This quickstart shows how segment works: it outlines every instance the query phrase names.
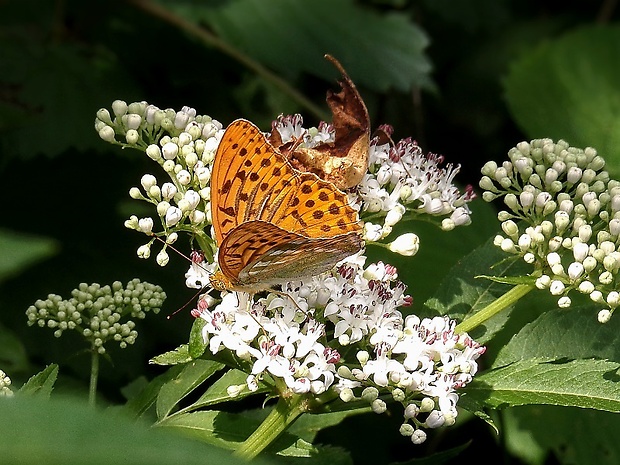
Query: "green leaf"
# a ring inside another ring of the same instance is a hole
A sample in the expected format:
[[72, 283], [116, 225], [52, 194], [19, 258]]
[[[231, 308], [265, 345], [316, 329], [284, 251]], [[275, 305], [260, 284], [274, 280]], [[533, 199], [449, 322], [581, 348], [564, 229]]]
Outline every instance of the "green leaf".
[[[246, 463], [235, 458], [227, 451], [169, 434], [162, 430], [152, 428], [121, 415], [91, 408], [73, 399], [56, 399], [46, 400], [16, 396], [8, 401], [0, 401], [0, 446], [2, 462], [23, 465], [81, 465], [87, 463], [91, 465], [107, 465], [115, 463], [130, 463], [134, 465], [168, 465], [172, 464], [195, 465], [230, 465]], [[259, 458], [256, 463], [267, 463]]]
[[534, 321], [528, 324], [511, 339], [509, 343], [500, 350], [493, 365], [497, 367], [504, 366], [513, 362], [535, 358], [540, 361], [546, 361], [557, 360], [561, 358], [576, 359], [597, 358], [620, 362], [620, 319], [614, 317], [606, 324], [601, 324], [595, 319], [600, 306], [593, 304], [580, 307], [572, 307], [568, 309], [562, 309], [554, 308], [543, 313]]
[[[381, 92], [391, 89], [407, 92], [414, 86], [431, 87], [431, 66], [424, 52], [429, 42], [424, 32], [409, 19], [409, 15], [399, 13], [381, 14], [348, 0], [314, 0], [311, 5], [294, 0], [238, 0], [225, 3], [219, 8], [197, 5], [189, 6], [168, 1], [167, 6], [192, 21], [204, 21], [223, 39], [245, 54], [275, 70], [288, 79], [294, 79], [303, 71], [332, 81], [336, 71], [323, 57], [327, 52], [338, 59], [356, 84]], [[363, 59], [360, 59], [359, 50], [363, 50]]]
[[20, 388], [19, 393], [31, 396], [35, 396], [45, 398], [49, 398], [57, 378], [58, 372], [58, 365], [54, 364], [53, 363], [37, 374], [33, 376]]
[[472, 382], [462, 392], [468, 396], [470, 400], [494, 408], [500, 408], [532, 404], [540, 404], [589, 408], [614, 412], [620, 412], [620, 376], [618, 372], [620, 365], [616, 362], [589, 359], [564, 362], [540, 362], [536, 360], [527, 360], [478, 374]]
[[58, 253], [58, 243], [52, 239], [23, 234], [0, 229], [0, 256], [2, 256], [2, 260], [0, 260], [0, 281], [16, 275], [17, 273], [34, 264], [50, 257]]
[[169, 351], [154, 357], [148, 361], [152, 364], [163, 365], [173, 365], [184, 364], [189, 362], [193, 360], [193, 357], [189, 353], [189, 346], [186, 344], [184, 344], [172, 351]]
[[566, 139], [571, 145], [583, 148], [588, 146], [595, 147], [608, 163], [608, 170], [615, 175], [620, 174], [620, 82], [618, 78], [620, 71], [620, 28], [616, 26], [590, 26], [573, 31], [555, 40], [545, 42], [533, 51], [529, 51], [512, 64], [510, 71], [504, 82], [507, 102], [514, 118], [530, 138], [549, 137], [553, 139]]
[[121, 409], [130, 413], [131, 416], [135, 417], [139, 417], [145, 413], [151, 406], [155, 404], [158, 395], [162, 387], [176, 377], [182, 372], [184, 367], [181, 365], [176, 365], [167, 370], [167, 371], [151, 380], [137, 395], [130, 397], [128, 401]]
[[[219, 379], [213, 383], [197, 401], [182, 411], [191, 411], [229, 401], [237, 401], [249, 396], [262, 393], [269, 392], [270, 388], [260, 381], [257, 391], [251, 391], [247, 388], [246, 381], [248, 374], [236, 369], [230, 369]], [[228, 394], [227, 388], [234, 385], [242, 385], [246, 387], [236, 396], [232, 396]]]
[[208, 345], [205, 341], [202, 334], [202, 330], [207, 323], [203, 318], [196, 318], [193, 323], [190, 333], [189, 344], [189, 355], [193, 358], [197, 358], [203, 355]]
[[553, 452], [558, 463], [565, 464], [594, 465], [617, 465], [620, 461], [620, 443], [617, 439], [617, 433], [620, 428], [620, 416], [612, 413], [585, 409], [545, 406], [524, 406], [505, 411], [504, 431], [508, 450], [528, 464], [542, 464], [551, 462], [544, 460], [547, 453]]
[[312, 443], [318, 433], [323, 429], [340, 424], [343, 420], [351, 416], [368, 413], [372, 411], [370, 406], [361, 408], [320, 414], [306, 414], [301, 416], [287, 431], [298, 436], [307, 442]]
[[0, 323], [0, 368], [8, 374], [11, 375], [18, 371], [25, 372], [28, 370], [29, 365], [28, 358], [24, 344], [14, 333], [3, 325]]
[[[201, 411], [170, 416], [158, 424], [159, 428], [173, 429], [193, 438], [212, 445], [231, 450], [237, 449], [240, 443], [252, 434], [260, 424], [262, 419], [269, 411], [265, 410], [262, 415], [258, 416], [246, 413], [240, 414], [212, 411]], [[303, 463], [316, 464], [326, 463], [341, 464], [350, 464], [350, 459], [345, 452], [329, 447], [317, 447], [298, 437], [288, 430], [279, 436], [277, 440], [266, 449], [267, 454], [277, 452], [278, 456], [302, 457], [307, 460]]]
[[214, 374], [223, 368], [223, 364], [207, 360], [197, 359], [187, 363], [176, 377], [163, 385], [158, 395], [156, 404], [157, 416], [160, 420], [167, 416], [177, 404], [181, 400]]
[[[514, 260], [506, 260], [506, 254], [497, 247], [489, 240], [460, 261], [445, 277], [434, 296], [426, 302], [427, 306], [442, 315], [447, 315], [460, 321], [473, 314], [485, 307], [509, 290], [512, 286], [477, 277], [490, 270], [499, 275], [507, 275], [509, 270], [514, 274], [523, 275], [527, 274], [525, 270], [519, 271], [522, 267], [522, 263]], [[509, 307], [491, 318], [471, 332], [472, 337], [481, 342], [487, 341], [503, 327], [513, 307]]]

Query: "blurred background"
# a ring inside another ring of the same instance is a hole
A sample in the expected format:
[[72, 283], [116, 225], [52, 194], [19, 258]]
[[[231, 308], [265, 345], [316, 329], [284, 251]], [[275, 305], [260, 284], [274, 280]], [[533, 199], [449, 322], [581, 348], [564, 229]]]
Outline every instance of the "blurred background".
[[[101, 141], [93, 128], [96, 111], [118, 98], [128, 102], [144, 100], [161, 108], [189, 106], [226, 124], [239, 117], [249, 119], [266, 131], [279, 114], [302, 113], [306, 128], [331, 117], [325, 103], [325, 91], [336, 88], [337, 71], [322, 57], [328, 52], [339, 60], [357, 86], [368, 107], [373, 128], [386, 123], [394, 126], [394, 140], [412, 136], [426, 151], [444, 155], [447, 162], [463, 165], [456, 182], [477, 186], [480, 167], [488, 160], [504, 160], [507, 151], [520, 141], [543, 137], [562, 139], [577, 147], [594, 146], [607, 160], [610, 173], [620, 174], [620, 33], [617, 1], [487, 0], [291, 0], [136, 1], [0, 0], [0, 185], [5, 195], [0, 216], [0, 367], [19, 384], [50, 362], [61, 363], [60, 388], [83, 393], [87, 380], [89, 357], [76, 352], [83, 346], [68, 333], [56, 341], [48, 330], [26, 327], [25, 308], [51, 292], [66, 297], [80, 282], [108, 284], [136, 277], [162, 286], [169, 296], [162, 312], [140, 323], [139, 341], [131, 349], [111, 354], [112, 363], [103, 362], [99, 389], [108, 402], [124, 402], [121, 388], [142, 374], [149, 378], [162, 371], [145, 363], [149, 358], [186, 341], [193, 318], [184, 310], [169, 320], [165, 317], [192, 300], [194, 292], [183, 287], [187, 261], [175, 255], [165, 269], [135, 256], [145, 237], [124, 228], [123, 221], [131, 214], [150, 216], [154, 212], [127, 195], [145, 173], [164, 176], [143, 152], [124, 150]], [[412, 311], [418, 311], [453, 264], [492, 235], [497, 226], [492, 208], [477, 199], [472, 205], [474, 225], [450, 234], [425, 224], [407, 225], [422, 237], [420, 256], [405, 260], [393, 259], [416, 301]], [[467, 424], [483, 436], [473, 448], [497, 448], [496, 437], [482, 421]], [[353, 436], [339, 439], [354, 444], [361, 456], [372, 453]], [[391, 448], [392, 459], [401, 458], [387, 442], [378, 455]]]

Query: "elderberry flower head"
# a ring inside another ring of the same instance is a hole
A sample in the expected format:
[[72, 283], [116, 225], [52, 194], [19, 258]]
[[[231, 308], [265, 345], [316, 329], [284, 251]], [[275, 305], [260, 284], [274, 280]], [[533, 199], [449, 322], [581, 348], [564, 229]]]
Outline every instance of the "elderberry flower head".
[[570, 293], [575, 291], [589, 296], [591, 300], [603, 307], [599, 315], [600, 322], [608, 321], [620, 301], [619, 289], [620, 251], [617, 244], [620, 233], [620, 182], [610, 179], [608, 172], [604, 170], [605, 160], [592, 148], [578, 149], [561, 140], [556, 143], [549, 139], [537, 139], [530, 142], [522, 142], [508, 152], [509, 160], [499, 165], [490, 161], [483, 167], [480, 185], [485, 191], [482, 196], [487, 202], [502, 197], [506, 209], [499, 212], [498, 218], [502, 223], [503, 233], [495, 238], [495, 244], [506, 252], [520, 256], [535, 269], [531, 275], [536, 278], [536, 287], [545, 289], [558, 298], [559, 307], [567, 307], [571, 305]]
[[0, 370], [0, 397], [10, 397], [14, 395], [13, 391], [9, 388], [12, 382], [10, 378], [4, 371]]
[[[377, 242], [390, 234], [394, 225], [406, 214], [412, 216], [427, 215], [433, 218], [442, 218], [441, 229], [448, 230], [471, 223], [470, 212], [467, 203], [475, 198], [472, 186], [467, 186], [463, 194], [452, 182], [460, 170], [460, 165], [448, 164], [442, 167], [445, 157], [430, 153], [425, 155], [417, 143], [410, 138], [404, 139], [395, 144], [381, 141], [379, 137], [374, 137], [370, 144], [369, 168], [361, 183], [350, 195], [351, 202], [361, 208], [363, 219], [365, 213], [370, 215], [384, 217], [382, 226], [366, 222], [364, 239]], [[304, 129], [302, 116], [301, 115], [281, 116], [273, 125], [274, 130], [278, 130], [284, 144], [292, 140], [300, 141], [302, 147], [311, 148], [321, 143], [333, 143], [335, 139], [335, 131], [332, 126], [326, 123], [321, 123], [318, 128]], [[381, 130], [389, 136], [393, 132], [390, 126], [382, 126]]]
[[68, 300], [51, 293], [46, 300], [38, 300], [26, 310], [29, 326], [36, 325], [53, 329], [55, 337], [60, 337], [65, 330], [77, 330], [91, 343], [92, 348], [102, 354], [106, 351], [104, 345], [109, 341], [116, 341], [122, 349], [134, 343], [138, 335], [133, 319], [144, 319], [149, 311], [158, 313], [166, 297], [161, 287], [134, 278], [124, 286], [118, 280], [111, 285], [101, 286], [97, 283], [89, 285], [83, 283], [71, 292], [72, 297]]
[[455, 322], [443, 317], [421, 320], [414, 316], [403, 317], [398, 307], [411, 305], [412, 299], [405, 294], [405, 286], [398, 280], [395, 268], [380, 262], [363, 268], [364, 256], [358, 255], [344, 261], [333, 271], [306, 280], [289, 283], [282, 288], [289, 297], [271, 294], [254, 302], [243, 293], [225, 293], [221, 302], [213, 308], [203, 295], [192, 315], [204, 319], [203, 336], [212, 355], [228, 350], [245, 363], [248, 372], [247, 389], [256, 390], [259, 382], [274, 377], [282, 380], [290, 391], [299, 394], [321, 394], [331, 390], [347, 401], [363, 399], [368, 402], [376, 413], [383, 413], [387, 407], [384, 400], [378, 398], [379, 393], [391, 394], [393, 399], [403, 406], [405, 423], [410, 424], [413, 443], [421, 442], [420, 429], [453, 424], [457, 414], [458, 389], [469, 383], [477, 370], [477, 358], [486, 350], [465, 334], [455, 334]]

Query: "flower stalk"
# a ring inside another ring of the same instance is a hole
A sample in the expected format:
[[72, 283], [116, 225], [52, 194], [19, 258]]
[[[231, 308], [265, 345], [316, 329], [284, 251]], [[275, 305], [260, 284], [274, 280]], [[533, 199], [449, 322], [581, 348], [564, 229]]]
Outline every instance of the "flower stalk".
[[455, 332], [459, 333], [468, 332], [475, 328], [506, 308], [516, 303], [516, 302], [536, 287], [532, 284], [518, 284], [487, 306], [463, 321], [455, 327]]
[[235, 451], [234, 455], [248, 461], [254, 458], [273, 442], [283, 432], [302, 414], [306, 411], [304, 399], [303, 395], [294, 394], [289, 396], [282, 395], [273, 409], [263, 422], [242, 444], [239, 449]]
[[97, 386], [99, 369], [99, 353], [95, 347], [91, 351], [91, 368], [89, 388], [89, 404], [91, 407], [95, 407], [96, 401]]

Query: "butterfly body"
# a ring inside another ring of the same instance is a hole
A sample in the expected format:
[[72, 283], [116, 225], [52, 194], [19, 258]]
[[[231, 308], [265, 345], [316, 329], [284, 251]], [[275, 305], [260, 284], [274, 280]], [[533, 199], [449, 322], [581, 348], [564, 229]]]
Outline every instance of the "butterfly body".
[[292, 280], [319, 274], [330, 269], [339, 261], [359, 251], [363, 245], [358, 212], [349, 205], [346, 195], [332, 184], [312, 174], [298, 171], [271, 145], [256, 126], [245, 120], [235, 120], [225, 131], [214, 160], [211, 183], [211, 209], [215, 238], [219, 246], [218, 263], [221, 270], [211, 277], [211, 284], [216, 289], [258, 292]]

